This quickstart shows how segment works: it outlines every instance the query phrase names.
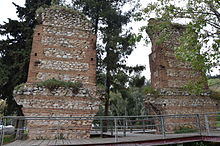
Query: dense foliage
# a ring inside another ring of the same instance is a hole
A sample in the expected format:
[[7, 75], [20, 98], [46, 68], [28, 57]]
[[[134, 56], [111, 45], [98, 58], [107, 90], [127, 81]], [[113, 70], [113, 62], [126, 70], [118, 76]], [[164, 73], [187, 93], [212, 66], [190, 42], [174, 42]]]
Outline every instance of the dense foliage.
[[125, 89], [125, 86], [128, 81], [129, 76], [128, 74], [134, 71], [138, 71], [143, 70], [143, 66], [130, 67], [126, 65], [126, 58], [130, 55], [133, 50], [135, 46], [135, 42], [129, 40], [133, 39], [133, 35], [129, 30], [125, 30], [123, 27], [130, 22], [132, 13], [137, 5], [133, 5], [131, 9], [126, 12], [122, 11], [123, 6], [127, 4], [131, 4], [136, 1], [124, 0], [111, 0], [113, 1], [105, 0], [89, 0], [91, 1], [85, 0], [73, 0], [74, 6], [77, 9], [81, 11], [90, 18], [93, 24], [94, 31], [97, 35], [98, 39], [97, 46], [97, 83], [105, 86], [106, 95], [103, 101], [105, 106], [105, 110], [104, 115], [109, 115], [110, 92], [120, 92]]
[[211, 97], [215, 99], [220, 100], [220, 78], [218, 77], [217, 79], [217, 75], [216, 77], [214, 77], [208, 80], [209, 87], [211, 91]]
[[[218, 66], [220, 62], [220, 33], [219, 35], [220, 29], [220, 2], [217, 0], [209, 0], [211, 1], [203, 0], [185, 0], [181, 1], [169, 0], [158, 0], [154, 3], [151, 3], [144, 9], [143, 13], [150, 17], [153, 12], [155, 14], [156, 18], [160, 18], [164, 20], [169, 20], [177, 22], [182, 23], [186, 22], [187, 26], [187, 30], [182, 40], [181, 46], [177, 49], [181, 52], [182, 58], [186, 58], [184, 59], [193, 62], [198, 60], [202, 61], [195, 55], [202, 54], [203, 58], [202, 62], [205, 61], [206, 65], [203, 69], [208, 70], [214, 66]], [[194, 60], [192, 59], [197, 58]]]
[[2, 25], [0, 25], [0, 34], [6, 38], [1, 40], [0, 41], [0, 97], [2, 99], [6, 99], [8, 107], [6, 114], [13, 114], [15, 111], [18, 115], [22, 115], [20, 107], [18, 106], [13, 98], [13, 90], [15, 86], [20, 84], [26, 82], [27, 78], [30, 50], [31, 52], [32, 40], [33, 28], [37, 23], [35, 19], [35, 10], [41, 6], [46, 6], [51, 4], [50, 0], [44, 1], [46, 0], [26, 0], [25, 7], [21, 7], [13, 3], [17, 9], [17, 14], [20, 20], [14, 20], [8, 19], [8, 22], [6, 22]]
[[[145, 78], [140, 76], [141, 75], [134, 75], [136, 76], [132, 76], [129, 81], [129, 86], [125, 87], [119, 91], [111, 91], [110, 94], [110, 102], [109, 115], [112, 116], [129, 116], [140, 115], [144, 115], [148, 114], [146, 108], [145, 109], [144, 99], [147, 93], [148, 94], [149, 93], [148, 90], [150, 87], [150, 86], [149, 82], [146, 82]], [[104, 110], [102, 106], [101, 106], [98, 114], [99, 116], [103, 116], [104, 114]]]
[[[220, 63], [220, 2], [217, 0], [180, 0], [156, 0], [156, 1], [149, 3], [146, 7], [141, 13], [137, 13], [137, 19], [141, 20], [145, 18], [153, 17], [159, 19], [163, 21], [172, 22], [177, 22], [186, 25], [186, 30], [184, 34], [180, 39], [180, 46], [175, 48], [177, 57], [183, 61], [187, 61], [191, 63], [194, 69], [198, 71], [206, 73], [210, 73], [214, 67], [219, 67]], [[205, 76], [201, 80], [197, 82], [189, 83], [190, 86], [198, 88], [193, 91], [202, 91], [202, 84], [208, 80]]]

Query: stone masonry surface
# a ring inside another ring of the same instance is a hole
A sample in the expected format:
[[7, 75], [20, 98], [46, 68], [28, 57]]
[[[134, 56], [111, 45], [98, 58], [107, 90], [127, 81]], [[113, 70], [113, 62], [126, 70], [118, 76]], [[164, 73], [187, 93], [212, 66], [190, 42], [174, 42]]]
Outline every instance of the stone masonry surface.
[[[54, 6], [50, 8], [46, 8], [40, 16], [42, 24], [36, 26], [34, 32], [33, 41], [28, 74], [28, 81], [18, 89], [14, 91], [15, 100], [18, 104], [23, 106], [22, 110], [25, 116], [42, 116], [65, 117], [83, 116], [88, 117], [93, 117], [98, 110], [100, 102], [96, 90], [96, 52], [95, 48], [96, 38], [92, 31], [91, 23], [81, 13], [59, 6]], [[68, 121], [68, 120], [53, 121], [45, 120], [27, 120], [28, 132], [28, 137], [31, 139], [54, 139], [58, 137], [62, 137], [66, 139], [81, 138], [89, 138], [92, 124], [92, 120], [79, 121], [75, 120]], [[44, 87], [38, 86], [38, 82], [46, 81], [53, 78], [61, 81], [80, 82], [83, 84], [78, 93], [73, 92], [71, 88], [60, 87], [56, 89], [50, 90]]]
[[70, 71], [68, 70], [79, 71], [85, 71], [89, 69], [89, 64], [87, 63], [79, 63], [67, 61], [63, 61], [49, 60], [39, 60], [40, 62], [40, 64], [38, 65], [40, 69], [44, 69], [59, 70], [65, 70]]
[[[184, 90], [184, 86], [190, 81], [195, 81], [201, 77], [201, 73], [194, 71], [189, 62], [182, 62], [175, 57], [174, 47], [178, 46], [179, 44], [178, 40], [181, 36], [185, 30], [184, 26], [177, 24], [170, 24], [169, 28], [165, 28], [162, 30], [155, 30], [153, 26], [164, 25], [165, 22], [153, 19], [150, 19], [148, 28], [147, 32], [151, 40], [152, 44], [152, 52], [150, 55], [151, 84], [159, 93], [155, 95], [150, 94], [146, 95], [145, 101], [146, 107], [150, 112], [150, 114], [164, 115], [181, 114], [193, 114], [213, 112], [217, 112], [218, 105], [218, 101], [211, 99], [208, 92], [206, 92], [200, 95], [193, 95]], [[192, 119], [188, 121], [185, 119], [176, 119], [171, 123], [180, 123], [195, 122], [196, 119]], [[159, 39], [164, 36], [162, 35], [165, 33], [171, 34], [171, 36], [161, 43], [158, 43]], [[171, 125], [167, 125], [165, 130], [171, 132], [181, 127], [176, 127]], [[173, 119], [166, 118], [164, 123], [168, 123]]]
[[87, 40], [83, 40], [79, 41], [80, 40], [74, 40], [67, 38], [62, 37], [56, 38], [49, 36], [45, 36], [41, 39], [43, 40], [41, 41], [43, 45], [53, 46], [60, 47], [75, 48], [84, 48], [88, 49], [89, 45], [89, 41], [88, 43]]
[[[74, 27], [76, 29], [87, 30], [91, 31], [92, 30], [91, 23], [86, 19], [84, 15], [79, 12], [72, 10], [65, 10], [65, 8], [63, 8], [63, 9], [58, 6], [54, 6], [56, 7], [46, 9], [44, 13], [43, 13], [41, 17], [42, 17], [42, 21], [43, 25], [49, 26], [60, 27], [60, 28], [65, 26], [66, 28], [70, 28]], [[67, 12], [69, 13], [66, 13]]]
[[45, 48], [44, 51], [45, 56], [49, 57], [64, 58], [73, 59], [71, 58], [79, 60], [85, 59], [85, 52], [82, 50], [64, 50], [56, 48]]
[[49, 73], [45, 73], [39, 72], [36, 76], [36, 77], [38, 81], [42, 81], [47, 80], [53, 78], [58, 80], [62, 80], [63, 79], [65, 81], [77, 82], [77, 81], [81, 82], [88, 83], [89, 77], [83, 76], [76, 76], [65, 74]]
[[89, 38], [91, 34], [86, 31], [78, 29], [79, 30], [75, 29], [71, 29], [55, 27], [48, 26], [44, 26], [43, 29], [43, 31], [47, 33], [49, 35], [63, 36], [68, 37], [66, 36], [70, 37], [73, 36], [71, 37], [76, 37], [80, 39], [80, 38], [85, 39], [89, 39]]
[[[179, 44], [178, 37], [179, 39], [184, 32], [185, 31], [185, 27], [181, 25], [175, 24], [170, 24], [170, 27], [165, 28], [162, 30], [156, 30], [154, 27], [158, 25], [163, 25], [166, 23], [164, 22], [160, 22], [156, 20], [151, 19], [149, 25], [149, 27], [147, 31], [150, 38], [152, 42], [152, 52], [150, 55], [150, 68], [152, 75], [151, 73], [152, 86], [157, 89], [168, 88], [182, 88], [186, 83], [187, 82], [196, 78], [200, 78], [201, 74], [193, 70], [190, 63], [189, 62], [185, 62], [178, 60], [175, 56], [174, 48], [178, 46]], [[166, 35], [167, 33], [171, 35], [169, 36], [165, 36], [167, 37], [165, 41], [161, 42], [159, 41], [162, 36], [163, 38], [165, 33]]]

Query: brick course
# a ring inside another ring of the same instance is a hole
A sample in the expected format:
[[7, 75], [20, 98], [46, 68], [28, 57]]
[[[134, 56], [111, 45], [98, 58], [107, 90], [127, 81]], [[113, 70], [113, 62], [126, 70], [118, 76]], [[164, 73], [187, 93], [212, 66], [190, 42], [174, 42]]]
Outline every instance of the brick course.
[[[14, 91], [15, 95], [15, 99], [18, 104], [23, 106], [23, 112], [25, 116], [37, 116], [70, 117], [79, 116], [94, 117], [98, 109], [100, 103], [98, 95], [96, 93], [96, 36], [93, 34], [91, 24], [83, 15], [78, 12], [57, 6], [50, 8], [46, 8], [42, 14], [40, 15], [42, 24], [36, 26], [34, 31], [32, 49], [30, 60], [28, 78], [28, 82], [18, 90]], [[84, 121], [53, 121], [39, 120], [33, 121], [28, 121], [29, 137], [31, 139], [54, 139], [62, 135], [62, 137], [67, 139], [78, 138], [87, 138], [90, 136], [90, 132], [92, 121], [90, 120]], [[71, 89], [61, 88], [51, 91], [43, 87], [37, 87], [38, 82], [47, 80], [53, 78], [58, 80], [74, 82], [78, 81], [82, 82], [83, 86], [77, 94], [72, 92]], [[59, 126], [62, 130], [59, 131], [59, 135], [57, 134], [58, 122], [59, 122]]]
[[[170, 28], [163, 28], [163, 30], [157, 30], [150, 26], [158, 26], [163, 25], [164, 22], [159, 20], [151, 19], [149, 22], [149, 26], [147, 32], [151, 40], [152, 44], [152, 52], [149, 57], [150, 57], [151, 82], [151, 86], [158, 91], [158, 95], [146, 95], [145, 101], [146, 107], [150, 112], [150, 114], [164, 115], [181, 114], [193, 114], [213, 112], [217, 112], [218, 106], [218, 101], [210, 98], [208, 92], [201, 95], [193, 95], [184, 90], [183, 86], [185, 86], [189, 81], [193, 81], [197, 80], [201, 77], [201, 73], [197, 72], [193, 70], [189, 62], [183, 62], [179, 60], [175, 57], [174, 47], [179, 45], [178, 37], [179, 39], [185, 30], [185, 26], [174, 24], [170, 24]], [[163, 42], [158, 44], [158, 42], [162, 36], [167, 33], [172, 34]], [[181, 119], [176, 119], [173, 123], [182, 123], [193, 122]], [[172, 131], [179, 127], [170, 126], [165, 130]], [[165, 123], [169, 123], [172, 119], [167, 118]], [[203, 85], [206, 87], [207, 83]]]

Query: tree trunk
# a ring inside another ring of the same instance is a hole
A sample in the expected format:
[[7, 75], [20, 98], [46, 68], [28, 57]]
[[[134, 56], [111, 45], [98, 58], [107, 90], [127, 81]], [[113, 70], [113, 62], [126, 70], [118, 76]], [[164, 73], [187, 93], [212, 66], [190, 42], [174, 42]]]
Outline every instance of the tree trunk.
[[[104, 112], [104, 116], [109, 116], [109, 106], [110, 102], [109, 104], [110, 94], [110, 85], [111, 87], [110, 78], [111, 78], [110, 73], [109, 62], [107, 63], [106, 72], [106, 90], [105, 105]], [[103, 132], [107, 132], [108, 128], [108, 122], [109, 121], [105, 120], [103, 122]], [[107, 49], [107, 57], [109, 57], [109, 52]]]

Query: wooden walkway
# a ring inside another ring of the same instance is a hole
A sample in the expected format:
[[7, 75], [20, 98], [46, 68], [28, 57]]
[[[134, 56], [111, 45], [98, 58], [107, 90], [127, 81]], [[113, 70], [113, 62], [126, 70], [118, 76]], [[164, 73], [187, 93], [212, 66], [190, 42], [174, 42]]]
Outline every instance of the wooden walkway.
[[[132, 134], [128, 135], [125, 137], [118, 137], [117, 139], [113, 138], [96, 138], [84, 139], [64, 140], [23, 140], [25, 141], [18, 140], [12, 143], [8, 144], [5, 145], [8, 146], [41, 146], [60, 145], [64, 145], [62, 146], [69, 145], [123, 145], [130, 145], [132, 146], [137, 144], [152, 143], [151, 145], [168, 144], [174, 143], [188, 142], [192, 142], [193, 140], [192, 138], [195, 137], [194, 140], [194, 141], [200, 141], [202, 140], [198, 138], [201, 137], [199, 133], [189, 133], [185, 134], [168, 134], [164, 139], [162, 135], [150, 134]], [[217, 141], [219, 140], [220, 142], [220, 136]], [[176, 141], [174, 142], [171, 141], [175, 140], [176, 138]], [[181, 139], [184, 139], [184, 141], [179, 140]], [[163, 142], [167, 141], [166, 142], [166, 143]]]

